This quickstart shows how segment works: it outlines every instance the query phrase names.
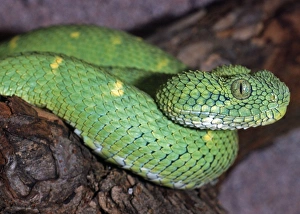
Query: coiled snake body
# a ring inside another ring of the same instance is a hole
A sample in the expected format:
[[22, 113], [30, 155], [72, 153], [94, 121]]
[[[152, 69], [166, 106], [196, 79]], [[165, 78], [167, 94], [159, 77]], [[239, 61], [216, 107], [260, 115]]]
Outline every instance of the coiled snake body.
[[[0, 46], [0, 94], [6, 96], [17, 95], [33, 105], [49, 109], [75, 128], [75, 132], [82, 137], [85, 144], [104, 159], [123, 168], [128, 169], [150, 181], [173, 188], [195, 188], [213, 180], [229, 168], [237, 155], [238, 145], [237, 128], [246, 128], [273, 123], [284, 115], [289, 101], [289, 91], [285, 84], [268, 71], [260, 71], [253, 74], [247, 69], [241, 66], [222, 66], [210, 72], [192, 71], [178, 72], [186, 69], [185, 65], [159, 49], [145, 43], [139, 39], [123, 32], [92, 26], [56, 26], [38, 30], [13, 38]], [[159, 73], [174, 74], [157, 92], [156, 101], [150, 96], [134, 86], [146, 81], [148, 76]]]

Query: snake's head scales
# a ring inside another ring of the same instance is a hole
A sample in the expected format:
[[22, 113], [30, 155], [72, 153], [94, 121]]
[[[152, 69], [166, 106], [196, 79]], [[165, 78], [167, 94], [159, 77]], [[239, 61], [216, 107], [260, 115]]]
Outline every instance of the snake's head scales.
[[217, 68], [210, 72], [194, 71], [188, 71], [177, 75], [172, 78], [164, 85], [161, 88], [157, 94], [157, 102], [163, 112], [170, 118], [176, 122], [185, 126], [194, 127], [202, 129], [244, 129], [261, 125], [268, 125], [280, 119], [285, 115], [290, 99], [290, 93], [288, 87], [282, 82], [271, 72], [264, 70], [252, 73], [250, 70], [242, 66], [225, 65]]

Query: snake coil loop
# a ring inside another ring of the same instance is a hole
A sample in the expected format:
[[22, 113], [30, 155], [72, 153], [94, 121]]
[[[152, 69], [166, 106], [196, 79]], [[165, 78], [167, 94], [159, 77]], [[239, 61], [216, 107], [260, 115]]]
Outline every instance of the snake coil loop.
[[[289, 91], [285, 84], [269, 72], [265, 71], [250, 75], [250, 70], [240, 66], [222, 66], [211, 72], [192, 71], [180, 73], [177, 72], [187, 69], [185, 65], [161, 50], [123, 32], [88, 25], [57, 26], [41, 29], [18, 36], [0, 45], [0, 94], [7, 96], [17, 95], [33, 105], [48, 108], [75, 128], [75, 133], [82, 137], [85, 144], [105, 160], [137, 174], [155, 183], [172, 188], [187, 189], [199, 187], [215, 179], [230, 167], [235, 159], [238, 149], [237, 129], [269, 124], [278, 120], [285, 114], [289, 99]], [[157, 102], [151, 97], [134, 86], [150, 76], [159, 73], [175, 75], [159, 90]], [[156, 104], [161, 105], [162, 113]]]

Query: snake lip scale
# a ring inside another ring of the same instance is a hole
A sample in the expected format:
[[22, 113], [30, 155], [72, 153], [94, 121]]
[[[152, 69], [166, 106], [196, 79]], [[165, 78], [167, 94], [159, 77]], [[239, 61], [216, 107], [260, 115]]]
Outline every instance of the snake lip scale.
[[[0, 45], [0, 94], [4, 96], [15, 95], [36, 106], [48, 109], [74, 127], [74, 132], [81, 137], [86, 145], [105, 160], [137, 174], [148, 180], [163, 186], [180, 189], [191, 189], [199, 187], [214, 180], [230, 167], [235, 160], [238, 150], [238, 142], [237, 129], [268, 125], [282, 118], [286, 112], [290, 97], [289, 88], [270, 72], [265, 70], [253, 73], [243, 66], [224, 65], [209, 72], [197, 71], [189, 71], [184, 64], [168, 54], [136, 37], [120, 31], [89, 25], [63, 25], [44, 28], [16, 36]], [[173, 75], [159, 87], [156, 95], [149, 95], [141, 90], [150, 86], [149, 92], [156, 90], [158, 81], [151, 78], [162, 75]]]

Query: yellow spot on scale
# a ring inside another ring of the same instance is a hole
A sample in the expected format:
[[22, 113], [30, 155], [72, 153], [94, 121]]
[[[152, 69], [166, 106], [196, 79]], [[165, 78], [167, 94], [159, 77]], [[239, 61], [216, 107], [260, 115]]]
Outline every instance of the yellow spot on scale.
[[112, 38], [111, 41], [113, 45], [118, 45], [122, 43], [122, 39], [120, 37], [116, 36]]
[[159, 61], [156, 67], [157, 70], [160, 70], [167, 66], [169, 64], [169, 60], [167, 59], [161, 59], [163, 60]]
[[114, 87], [111, 91], [111, 95], [114, 96], [122, 96], [124, 93], [123, 86], [123, 82], [122, 82], [119, 80], [118, 80], [114, 83]]
[[76, 39], [80, 36], [80, 32], [76, 31], [74, 33], [73, 31], [70, 35], [71, 38], [75, 38]]
[[57, 69], [59, 66], [63, 61], [63, 59], [61, 57], [57, 56], [56, 56], [53, 62], [53, 63], [50, 64], [50, 67], [53, 69]]
[[203, 140], [206, 142], [212, 141], [212, 134], [211, 136], [212, 132], [213, 131], [208, 130], [206, 134], [203, 136]]
[[15, 49], [17, 46], [17, 41], [19, 40], [19, 36], [16, 36], [12, 38], [9, 42], [9, 46], [11, 49]]
[[139, 37], [136, 37], [136, 40], [139, 41], [143, 41], [143, 38]]

